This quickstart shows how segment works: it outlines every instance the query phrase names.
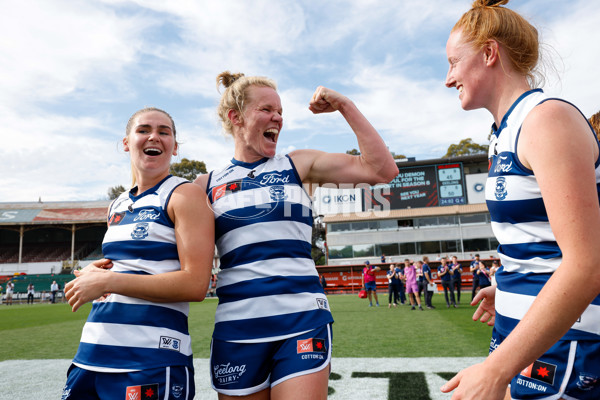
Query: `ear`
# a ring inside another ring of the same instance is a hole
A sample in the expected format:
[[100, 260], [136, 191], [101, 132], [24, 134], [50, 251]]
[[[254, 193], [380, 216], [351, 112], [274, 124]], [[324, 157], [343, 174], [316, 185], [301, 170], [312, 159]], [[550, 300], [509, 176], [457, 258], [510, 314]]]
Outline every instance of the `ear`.
[[176, 141], [175, 144], [174, 149], [172, 155], [175, 156], [177, 155], [178, 148], [178, 144]]
[[496, 63], [500, 56], [499, 51], [499, 45], [497, 41], [493, 39], [489, 39], [484, 45], [483, 50], [484, 60], [487, 66], [492, 66]]
[[234, 125], [239, 126], [243, 124], [243, 121], [240, 114], [237, 110], [231, 109], [230, 108], [227, 115], [229, 119], [233, 126]]
[[127, 152], [129, 152], [128, 141], [127, 137], [124, 137], [123, 140], [124, 151]]

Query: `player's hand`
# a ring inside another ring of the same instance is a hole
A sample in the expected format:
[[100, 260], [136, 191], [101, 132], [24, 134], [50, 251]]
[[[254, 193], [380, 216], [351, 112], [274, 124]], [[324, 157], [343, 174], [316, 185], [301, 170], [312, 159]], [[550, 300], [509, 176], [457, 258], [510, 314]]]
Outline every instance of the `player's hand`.
[[347, 97], [344, 96], [333, 90], [326, 88], [322, 86], [319, 86], [314, 93], [309, 104], [309, 110], [315, 114], [322, 113], [327, 113], [336, 111], [340, 109], [343, 104], [350, 101]]
[[473, 306], [477, 305], [481, 301], [477, 309], [474, 313], [472, 317], [474, 321], [480, 320], [482, 323], [486, 323], [486, 321], [488, 326], [493, 326], [495, 321], [495, 296], [496, 286], [490, 286], [479, 291], [470, 304]]
[[78, 271], [74, 271], [74, 272], [85, 273], [89, 272], [90, 270], [99, 269], [111, 269], [113, 266], [112, 260], [103, 258], [92, 262], [82, 269]]
[[504, 379], [488, 365], [484, 363], [476, 364], [461, 371], [439, 389], [445, 393], [454, 391], [451, 400], [504, 400], [510, 380]]
[[97, 299], [104, 299], [106, 296], [106, 291], [104, 288], [106, 284], [106, 278], [110, 277], [106, 274], [112, 274], [109, 270], [112, 266], [112, 261], [104, 259], [93, 262], [80, 271], [74, 271], [76, 278], [65, 285], [65, 295], [72, 310], [74, 312], [84, 304]]

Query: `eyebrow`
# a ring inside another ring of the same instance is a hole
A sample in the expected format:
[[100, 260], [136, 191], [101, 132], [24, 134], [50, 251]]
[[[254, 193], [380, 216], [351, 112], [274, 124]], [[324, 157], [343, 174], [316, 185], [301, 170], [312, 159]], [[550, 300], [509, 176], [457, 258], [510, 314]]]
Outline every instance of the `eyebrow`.
[[[136, 129], [143, 128], [151, 128], [153, 127], [149, 124], [142, 124], [137, 126], [136, 125]], [[170, 126], [166, 125], [159, 125], [158, 128], [161, 129], [167, 129], [172, 130], [172, 128]]]

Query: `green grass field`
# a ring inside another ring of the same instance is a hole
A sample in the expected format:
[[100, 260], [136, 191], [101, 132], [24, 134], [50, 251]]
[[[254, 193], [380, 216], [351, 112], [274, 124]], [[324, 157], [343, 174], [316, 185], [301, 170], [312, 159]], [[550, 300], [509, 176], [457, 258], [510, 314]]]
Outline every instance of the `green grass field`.
[[[353, 295], [329, 295], [330, 305], [335, 321], [333, 328], [333, 357], [370, 357], [486, 357], [492, 328], [471, 319], [474, 307], [467, 305], [471, 295], [464, 292], [463, 303], [458, 309], [446, 308], [442, 294], [434, 294], [433, 299], [435, 310], [411, 311], [409, 306], [387, 309], [387, 294], [379, 293], [381, 307], [368, 308], [368, 301]], [[76, 352], [82, 328], [91, 307], [90, 303], [74, 313], [66, 303], [47, 304], [0, 306], [0, 336], [4, 344], [0, 348], [0, 360], [71, 359]], [[208, 358], [210, 340], [217, 301], [208, 297], [204, 302], [191, 304], [189, 320], [195, 358]]]

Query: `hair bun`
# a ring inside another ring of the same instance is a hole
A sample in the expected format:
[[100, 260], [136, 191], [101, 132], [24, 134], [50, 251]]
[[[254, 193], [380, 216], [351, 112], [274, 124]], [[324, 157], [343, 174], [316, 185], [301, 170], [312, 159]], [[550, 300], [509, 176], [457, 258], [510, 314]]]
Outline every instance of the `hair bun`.
[[236, 73], [234, 74], [228, 71], [223, 72], [217, 76], [216, 82], [217, 84], [217, 88], [221, 85], [222, 85], [226, 88], [230, 87], [236, 80], [244, 76], [244, 74], [242, 73]]
[[492, 7], [505, 5], [507, 4], [509, 0], [475, 0], [472, 5], [472, 8], [481, 7]]

